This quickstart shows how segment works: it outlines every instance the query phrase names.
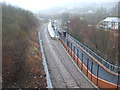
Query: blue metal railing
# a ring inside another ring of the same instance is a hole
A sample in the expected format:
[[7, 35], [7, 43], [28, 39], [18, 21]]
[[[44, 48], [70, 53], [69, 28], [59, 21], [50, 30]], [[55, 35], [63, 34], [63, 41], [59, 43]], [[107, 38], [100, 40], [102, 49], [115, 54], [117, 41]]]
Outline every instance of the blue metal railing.
[[[118, 73], [119, 70], [120, 72], [120, 67], [112, 64], [108, 62], [104, 59], [91, 50], [83, 44], [77, 40], [67, 33], [66, 37], [68, 37], [74, 41], [75, 42], [81, 47], [88, 53], [92, 56], [104, 66], [110, 71], [116, 74]], [[63, 36], [62, 39], [64, 39]], [[64, 41], [66, 42], [65, 39]]]
[[39, 41], [40, 47], [40, 51], [42, 52], [42, 56], [44, 68], [46, 74], [47, 86], [48, 90], [50, 90], [48, 89], [54, 90], [52, 89], [53, 87], [50, 77], [50, 74], [49, 73], [47, 64], [46, 59], [43, 48], [43, 44], [42, 37], [40, 32], [38, 32]]
[[[117, 73], [120, 68], [114, 65], [113, 65], [106, 61], [102, 58], [96, 54], [91, 50], [77, 40], [68, 34], [67, 35], [61, 34], [59, 33], [61, 41], [62, 39], [65, 44], [66, 42], [66, 45], [72, 50], [68, 52], [70, 53], [69, 54], [73, 57], [74, 60], [76, 58], [75, 55], [79, 58], [82, 63], [79, 68], [80, 68], [82, 72], [83, 68], [83, 63], [87, 68], [87, 73], [86, 73], [88, 77], [88, 69], [91, 73], [91, 75], [94, 74], [97, 78], [97, 82], [96, 80], [97, 85], [99, 83], [98, 78], [100, 78], [104, 80], [112, 83], [117, 85], [118, 87], [120, 84], [119, 79], [120, 79], [119, 75]], [[98, 64], [89, 56], [83, 51], [79, 48], [80, 45], [82, 49], [83, 47], [86, 52], [87, 52], [102, 64], [107, 69], [111, 72], [115, 73], [117, 75], [112, 74], [105, 70], [102, 66]], [[76, 64], [78, 65], [79, 60], [77, 60]], [[92, 81], [92, 75], [90, 80]], [[76, 43], [78, 44], [76, 45], [75, 43]], [[74, 42], [72, 41], [76, 41]]]
[[119, 67], [108, 62], [101, 57], [99, 56], [87, 47], [74, 38], [70, 35], [68, 33], [67, 36], [68, 37], [70, 38], [74, 41], [80, 46], [87, 52], [91, 55], [103, 65], [109, 70], [114, 73], [117, 73], [120, 69], [120, 67]]

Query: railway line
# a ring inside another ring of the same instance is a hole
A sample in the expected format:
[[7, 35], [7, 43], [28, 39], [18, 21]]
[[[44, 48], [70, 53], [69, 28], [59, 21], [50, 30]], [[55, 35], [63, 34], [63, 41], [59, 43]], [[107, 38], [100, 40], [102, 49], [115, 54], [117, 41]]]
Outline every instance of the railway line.
[[70, 57], [67, 53], [62, 45], [59, 40], [55, 40], [51, 39], [51, 38], [47, 30], [47, 24], [41, 27], [43, 28], [41, 28], [42, 32], [43, 46], [45, 54], [47, 61], [48, 68], [50, 75], [50, 79], [51, 77], [52, 84], [54, 88], [95, 88], [93, 84], [86, 79], [81, 72], [79, 72], [75, 65], [73, 63]]
[[[91, 52], [88, 48], [84, 50], [84, 46], [81, 47], [81, 43], [80, 45], [78, 44], [79, 42], [73, 38], [73, 37], [68, 34], [65, 34], [65, 32], [62, 34], [59, 33], [60, 37], [59, 40], [55, 35], [55, 34], [51, 36], [51, 29], [53, 33], [54, 31], [55, 30], [49, 27], [48, 29], [47, 27], [49, 25], [51, 24], [47, 24], [43, 26], [42, 31], [43, 44], [49, 70], [51, 76], [50, 76], [53, 86], [53, 87], [58, 88], [94, 88], [97, 86], [101, 88], [114, 88], [119, 89], [120, 82], [119, 81], [120, 78], [119, 75], [113, 73], [106, 69], [102, 64], [97, 61], [97, 59], [90, 55], [88, 52], [89, 50], [91, 54]], [[73, 63], [74, 62], [79, 68], [84, 74], [84, 75], [77, 69]], [[87, 79], [85, 77], [86, 75]]]
[[[69, 89], [70, 86], [70, 89], [72, 85], [74, 87], [74, 85], [78, 85], [74, 88], [82, 88], [81, 87], [79, 82], [77, 82], [78, 77], [77, 79], [76, 79], [73, 73], [74, 72], [72, 72], [69, 70], [67, 65], [69, 64], [66, 64], [66, 60], [62, 57], [64, 55], [61, 55], [62, 53], [58, 51], [58, 48], [56, 48], [56, 44], [53, 43], [53, 45], [56, 51], [56, 53], [60, 59], [61, 63], [63, 64], [66, 69], [68, 73], [64, 72], [62, 73], [66, 76], [68, 76], [65, 81], [66, 81], [70, 83], [66, 83], [66, 85]], [[66, 80], [70, 80], [68, 79], [72, 77], [73, 79], [73, 81], [68, 81]], [[62, 48], [60, 46], [57, 47]], [[72, 69], [71, 68], [71, 70], [72, 70]], [[64, 79], [64, 78], [63, 77], [63, 79]], [[71, 83], [72, 82], [74, 83]]]
[[[72, 75], [69, 71], [68, 69], [63, 62], [59, 61], [61, 62], [57, 62], [53, 60], [55, 65], [56, 66], [58, 71], [64, 82], [66, 88], [70, 88], [75, 87], [76, 88], [80, 88], [79, 84], [78, 84]], [[57, 51], [56, 53], [59, 55]], [[63, 68], [62, 70], [60, 69]], [[58, 65], [58, 63], [59, 63], [59, 64]], [[58, 66], [59, 65], [61, 66]], [[66, 70], [67, 70], [67, 71], [66, 72]], [[70, 80], [70, 78], [71, 78], [71, 79]]]

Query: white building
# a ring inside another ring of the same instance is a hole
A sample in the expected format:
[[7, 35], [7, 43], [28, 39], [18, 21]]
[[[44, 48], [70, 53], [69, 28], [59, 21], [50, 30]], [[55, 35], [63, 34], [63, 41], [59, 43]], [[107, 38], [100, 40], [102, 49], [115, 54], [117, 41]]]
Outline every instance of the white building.
[[103, 20], [99, 23], [99, 27], [100, 27], [113, 30], [118, 30], [120, 27], [119, 28], [120, 24], [120, 18], [116, 17], [107, 17], [107, 18]]

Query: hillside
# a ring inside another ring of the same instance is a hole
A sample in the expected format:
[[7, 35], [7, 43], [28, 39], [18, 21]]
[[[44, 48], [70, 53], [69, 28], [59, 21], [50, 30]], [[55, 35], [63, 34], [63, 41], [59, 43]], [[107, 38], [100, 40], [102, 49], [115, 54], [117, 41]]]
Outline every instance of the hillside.
[[37, 29], [39, 24], [38, 21], [32, 12], [24, 10], [20, 8], [11, 6], [11, 5], [2, 4], [2, 20], [3, 18], [2, 27], [2, 67], [2, 81], [3, 79], [2, 87], [5, 88], [45, 88], [46, 86], [45, 71], [44, 73], [41, 56], [41, 52], [39, 50], [38, 38], [37, 33]]

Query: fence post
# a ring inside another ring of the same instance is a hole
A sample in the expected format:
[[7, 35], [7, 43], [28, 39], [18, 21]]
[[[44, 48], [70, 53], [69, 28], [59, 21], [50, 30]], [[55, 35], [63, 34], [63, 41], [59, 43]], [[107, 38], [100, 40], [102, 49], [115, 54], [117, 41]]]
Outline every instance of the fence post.
[[87, 78], [88, 76], [88, 71], [89, 69], [88, 70], [89, 66], [88, 68], [89, 63], [89, 59], [87, 59]]
[[72, 41], [71, 43], [71, 58], [72, 56]]
[[74, 51], [73, 49], [74, 53], [74, 57], [73, 57], [75, 61], [75, 45], [74, 47]]
[[97, 84], [98, 86], [98, 82], [99, 72], [99, 65], [98, 63], [97, 72]]
[[108, 63], [108, 68], [110, 71], [110, 65]]
[[92, 77], [93, 65], [93, 61], [91, 64], [91, 80], [92, 82]]
[[68, 49], [69, 45], [68, 47], [69, 42], [66, 38], [67, 42], [67, 50], [69, 53]]
[[77, 49], [77, 64], [78, 66], [78, 62], [79, 54], [79, 49]]
[[118, 71], [118, 77], [117, 86], [117, 90], [119, 90], [119, 79], [120, 71]]
[[69, 52], [69, 40], [68, 42], [68, 54]]
[[83, 60], [83, 54], [82, 52], [82, 57], [81, 62], [82, 60], [81, 66], [81, 70], [82, 72]]

